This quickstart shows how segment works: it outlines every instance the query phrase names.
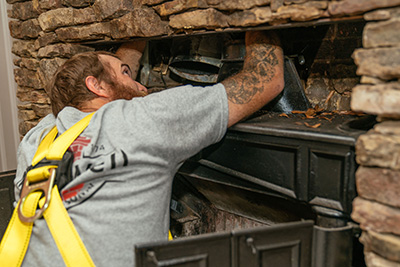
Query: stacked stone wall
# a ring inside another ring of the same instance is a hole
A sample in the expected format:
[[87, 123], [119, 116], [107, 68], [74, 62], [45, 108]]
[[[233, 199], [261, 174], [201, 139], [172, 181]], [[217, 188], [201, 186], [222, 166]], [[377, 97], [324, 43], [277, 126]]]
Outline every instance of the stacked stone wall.
[[[365, 247], [367, 266], [400, 266], [400, 196], [399, 192], [400, 176], [400, 41], [400, 0], [352, 0], [330, 1], [286, 0], [113, 0], [7, 0], [10, 32], [14, 40], [11, 52], [15, 55], [15, 80], [18, 86], [16, 94], [21, 102], [19, 106], [20, 134], [24, 135], [51, 111], [45, 88], [46, 82], [66, 59], [79, 52], [94, 50], [92, 43], [120, 42], [132, 38], [153, 38], [213, 32], [220, 32], [257, 27], [291, 27], [306, 22], [362, 17], [368, 22], [363, 30], [362, 44], [355, 44], [349, 36], [340, 37], [342, 30], [338, 27], [323, 39], [331, 49], [343, 46], [354, 46], [353, 58], [358, 70], [347, 70], [357, 72], [358, 77], [352, 75], [348, 77], [349, 81], [340, 92], [339, 86], [329, 84], [342, 83], [343, 79], [325, 84], [329, 91], [322, 94], [324, 98], [332, 90], [340, 97], [333, 108], [346, 108], [338, 102], [349, 101], [351, 93], [351, 106], [353, 110], [377, 115], [380, 122], [374, 129], [359, 138], [356, 149], [357, 159], [361, 166], [357, 172], [357, 185], [359, 196], [354, 202], [353, 219], [360, 223], [363, 233], [361, 239]], [[325, 77], [316, 75], [307, 80], [306, 89], [310, 97], [315, 90], [312, 84], [323, 84]], [[313, 61], [316, 74], [320, 64], [330, 64], [326, 59]], [[347, 63], [351, 55], [344, 55], [337, 49], [338, 58]], [[349, 84], [356, 84], [355, 88], [347, 88]], [[332, 71], [339, 72], [340, 65]]]

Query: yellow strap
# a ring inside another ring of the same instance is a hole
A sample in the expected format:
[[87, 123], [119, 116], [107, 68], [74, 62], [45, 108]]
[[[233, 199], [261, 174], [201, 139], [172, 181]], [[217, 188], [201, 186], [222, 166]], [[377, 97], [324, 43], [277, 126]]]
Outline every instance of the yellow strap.
[[[43, 214], [48, 226], [67, 267], [82, 266], [95, 266], [91, 259], [72, 222], [63, 204], [59, 194], [57, 186], [52, 189], [51, 199], [48, 207]], [[20, 266], [26, 253], [32, 230], [33, 223], [25, 223], [20, 221], [17, 210], [19, 206], [19, 202], [13, 213], [12, 217], [5, 234], [0, 245], [0, 260], [1, 266]], [[61, 160], [67, 149], [86, 127], [94, 113], [91, 113], [69, 129], [54, 141], [58, 131], [55, 127], [49, 132], [40, 144], [32, 161], [33, 167], [45, 157], [49, 160]], [[36, 191], [31, 193], [27, 196], [23, 206], [23, 212], [25, 216], [30, 217], [35, 214], [42, 192]], [[47, 166], [44, 168], [39, 168], [29, 171], [29, 178], [30, 182], [35, 182], [48, 177]], [[44, 197], [39, 203], [44, 203]]]
[[[43, 216], [47, 223], [51, 233], [67, 267], [68, 266], [80, 266], [84, 267], [89, 266], [95, 266], [91, 259], [72, 222], [62, 202], [57, 186], [55, 186], [52, 191], [51, 200], [48, 208], [44, 211]], [[43, 206], [44, 201], [42, 201]]]
[[[0, 247], [0, 260], [1, 266], [13, 267], [17, 267], [21, 265], [27, 249], [29, 244], [33, 223], [24, 223], [20, 221], [18, 215], [17, 208], [15, 208], [9, 224], [5, 233], [2, 240]], [[41, 192], [34, 192], [27, 196], [25, 203], [23, 212], [28, 216], [33, 216], [35, 213], [39, 199], [41, 196]]]

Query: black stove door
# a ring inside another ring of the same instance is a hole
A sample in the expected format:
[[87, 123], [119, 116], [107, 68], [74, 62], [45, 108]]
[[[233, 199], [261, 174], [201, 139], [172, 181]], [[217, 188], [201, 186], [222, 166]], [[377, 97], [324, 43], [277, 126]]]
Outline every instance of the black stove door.
[[285, 223], [273, 226], [264, 227], [220, 233], [202, 235], [183, 238], [168, 242], [150, 243], [136, 246], [135, 250], [137, 267], [162, 266], [199, 266], [222, 267], [226, 266], [241, 267], [263, 266], [282, 267], [311, 267], [312, 240], [313, 234], [313, 221], [305, 221], [303, 222]]

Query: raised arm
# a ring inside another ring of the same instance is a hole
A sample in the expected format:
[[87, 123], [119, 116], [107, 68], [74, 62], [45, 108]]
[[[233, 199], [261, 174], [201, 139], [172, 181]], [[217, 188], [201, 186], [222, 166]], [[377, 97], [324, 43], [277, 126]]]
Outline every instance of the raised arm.
[[265, 105], [279, 94], [283, 90], [284, 84], [283, 57], [283, 53], [278, 36], [272, 32], [254, 31], [246, 32], [246, 55], [242, 71], [235, 75], [221, 82], [225, 87], [228, 96], [229, 114], [228, 127], [229, 127], [246, 117], [250, 115]]

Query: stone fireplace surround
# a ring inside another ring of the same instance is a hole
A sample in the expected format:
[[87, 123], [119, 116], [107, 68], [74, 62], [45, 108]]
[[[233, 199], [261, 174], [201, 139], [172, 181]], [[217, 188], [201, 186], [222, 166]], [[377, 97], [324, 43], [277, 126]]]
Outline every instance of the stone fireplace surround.
[[[365, 259], [368, 266], [400, 266], [400, 104], [400, 73], [400, 0], [355, 0], [333, 1], [283, 0], [172, 0], [39, 0], [27, 1], [7, 0], [10, 31], [14, 40], [12, 51], [15, 56], [15, 79], [18, 85], [17, 97], [22, 102], [18, 105], [21, 137], [50, 111], [49, 101], [44, 88], [46, 81], [65, 60], [78, 52], [93, 50], [93, 44], [116, 44], [132, 38], [152, 39], [217, 32], [241, 31], [256, 28], [278, 30], [297, 27], [304, 27], [344, 20], [356, 21], [353, 28], [362, 38], [359, 43], [349, 34], [352, 30], [344, 30], [339, 26], [331, 26], [320, 45], [329, 49], [322, 53], [324, 60], [315, 60], [305, 85], [306, 92], [313, 105], [317, 104], [331, 110], [354, 110], [376, 115], [379, 122], [373, 129], [358, 139], [356, 147], [357, 161], [360, 165], [356, 174], [356, 181], [358, 196], [353, 203], [352, 218], [359, 223], [363, 232], [360, 239], [364, 246]], [[331, 58], [327, 56], [340, 46], [350, 46], [354, 52]], [[318, 75], [318, 68], [324, 65], [335, 66], [330, 73]], [[331, 102], [327, 104], [323, 101], [330, 95]], [[341, 78], [333, 77], [342, 69]]]

